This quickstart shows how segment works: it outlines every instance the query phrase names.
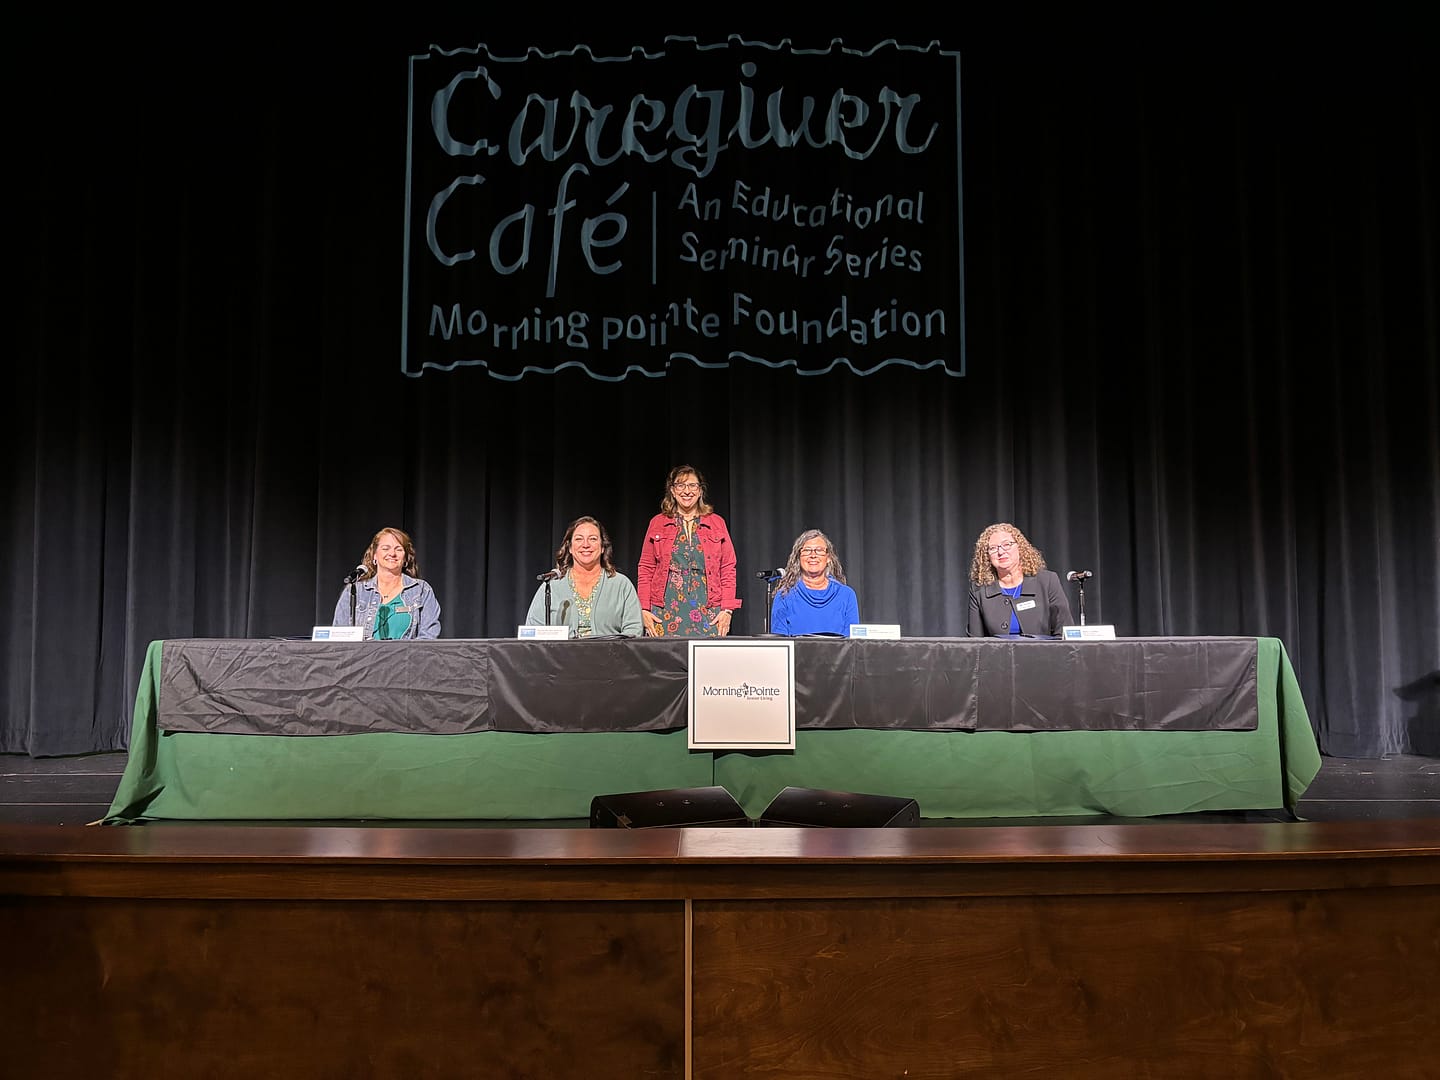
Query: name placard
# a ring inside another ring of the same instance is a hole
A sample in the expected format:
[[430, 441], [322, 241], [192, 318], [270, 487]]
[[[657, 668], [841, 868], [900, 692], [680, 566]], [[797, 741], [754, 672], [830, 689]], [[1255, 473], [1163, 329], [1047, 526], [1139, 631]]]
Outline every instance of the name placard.
[[689, 641], [688, 745], [691, 750], [756, 749], [794, 749], [796, 726], [794, 688], [794, 641], [731, 641], [719, 639]]
[[1086, 625], [1084, 626], [1066, 626], [1062, 628], [1062, 639], [1067, 641], [1076, 640], [1112, 640], [1116, 638], [1114, 625]]
[[517, 638], [524, 640], [568, 640], [570, 635], [570, 627], [563, 625], [522, 625], [517, 628]]
[[851, 624], [849, 634], [850, 638], [900, 639], [901, 635], [899, 624]]
[[315, 626], [312, 630], [311, 641], [364, 641], [364, 626]]

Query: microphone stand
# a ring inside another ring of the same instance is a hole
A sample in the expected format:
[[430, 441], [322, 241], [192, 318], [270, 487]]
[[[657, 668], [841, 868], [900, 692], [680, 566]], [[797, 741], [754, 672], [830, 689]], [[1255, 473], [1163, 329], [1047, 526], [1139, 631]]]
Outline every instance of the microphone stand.
[[1080, 577], [1077, 581], [1078, 591], [1079, 625], [1085, 626], [1085, 579]]
[[537, 575], [537, 580], [543, 582], [544, 590], [545, 625], [551, 625], [552, 609], [551, 581], [563, 575], [556, 568]]
[[357, 598], [357, 582], [366, 572], [366, 566], [362, 563], [353, 568], [345, 577], [342, 584], [349, 586], [349, 626], [356, 626]]
[[756, 576], [765, 580], [766, 584], [766, 602], [762, 616], [762, 634], [767, 635], [771, 632], [770, 622], [774, 591], [777, 583], [782, 575], [769, 573], [765, 571], [758, 571]]

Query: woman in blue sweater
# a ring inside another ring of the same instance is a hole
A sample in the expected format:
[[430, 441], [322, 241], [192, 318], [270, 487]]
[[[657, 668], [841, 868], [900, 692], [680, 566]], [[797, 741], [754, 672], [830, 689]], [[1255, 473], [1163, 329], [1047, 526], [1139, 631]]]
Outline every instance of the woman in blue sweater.
[[851, 624], [859, 622], [858, 601], [855, 591], [845, 583], [845, 575], [834, 546], [822, 531], [812, 529], [802, 533], [795, 541], [772, 603], [771, 629], [774, 634], [792, 636], [820, 633], [848, 636]]

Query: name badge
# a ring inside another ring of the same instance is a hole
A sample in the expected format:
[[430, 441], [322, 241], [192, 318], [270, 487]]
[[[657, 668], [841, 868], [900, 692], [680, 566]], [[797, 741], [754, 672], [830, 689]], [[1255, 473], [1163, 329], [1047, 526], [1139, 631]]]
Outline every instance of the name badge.
[[1032, 599], [1015, 604], [1015, 609], [1017, 612], [1031, 609], [1036, 606], [1036, 601]]

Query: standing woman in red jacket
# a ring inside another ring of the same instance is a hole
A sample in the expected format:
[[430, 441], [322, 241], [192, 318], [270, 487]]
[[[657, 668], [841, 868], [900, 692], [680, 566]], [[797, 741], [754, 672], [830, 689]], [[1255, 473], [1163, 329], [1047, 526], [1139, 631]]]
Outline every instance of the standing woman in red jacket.
[[705, 482], [697, 470], [685, 464], [670, 470], [659, 512], [648, 524], [637, 572], [637, 590], [641, 599], [643, 628], [647, 636], [722, 636], [728, 634], [734, 612], [742, 603], [737, 597], [737, 572], [735, 552], [724, 519], [705, 501]]

